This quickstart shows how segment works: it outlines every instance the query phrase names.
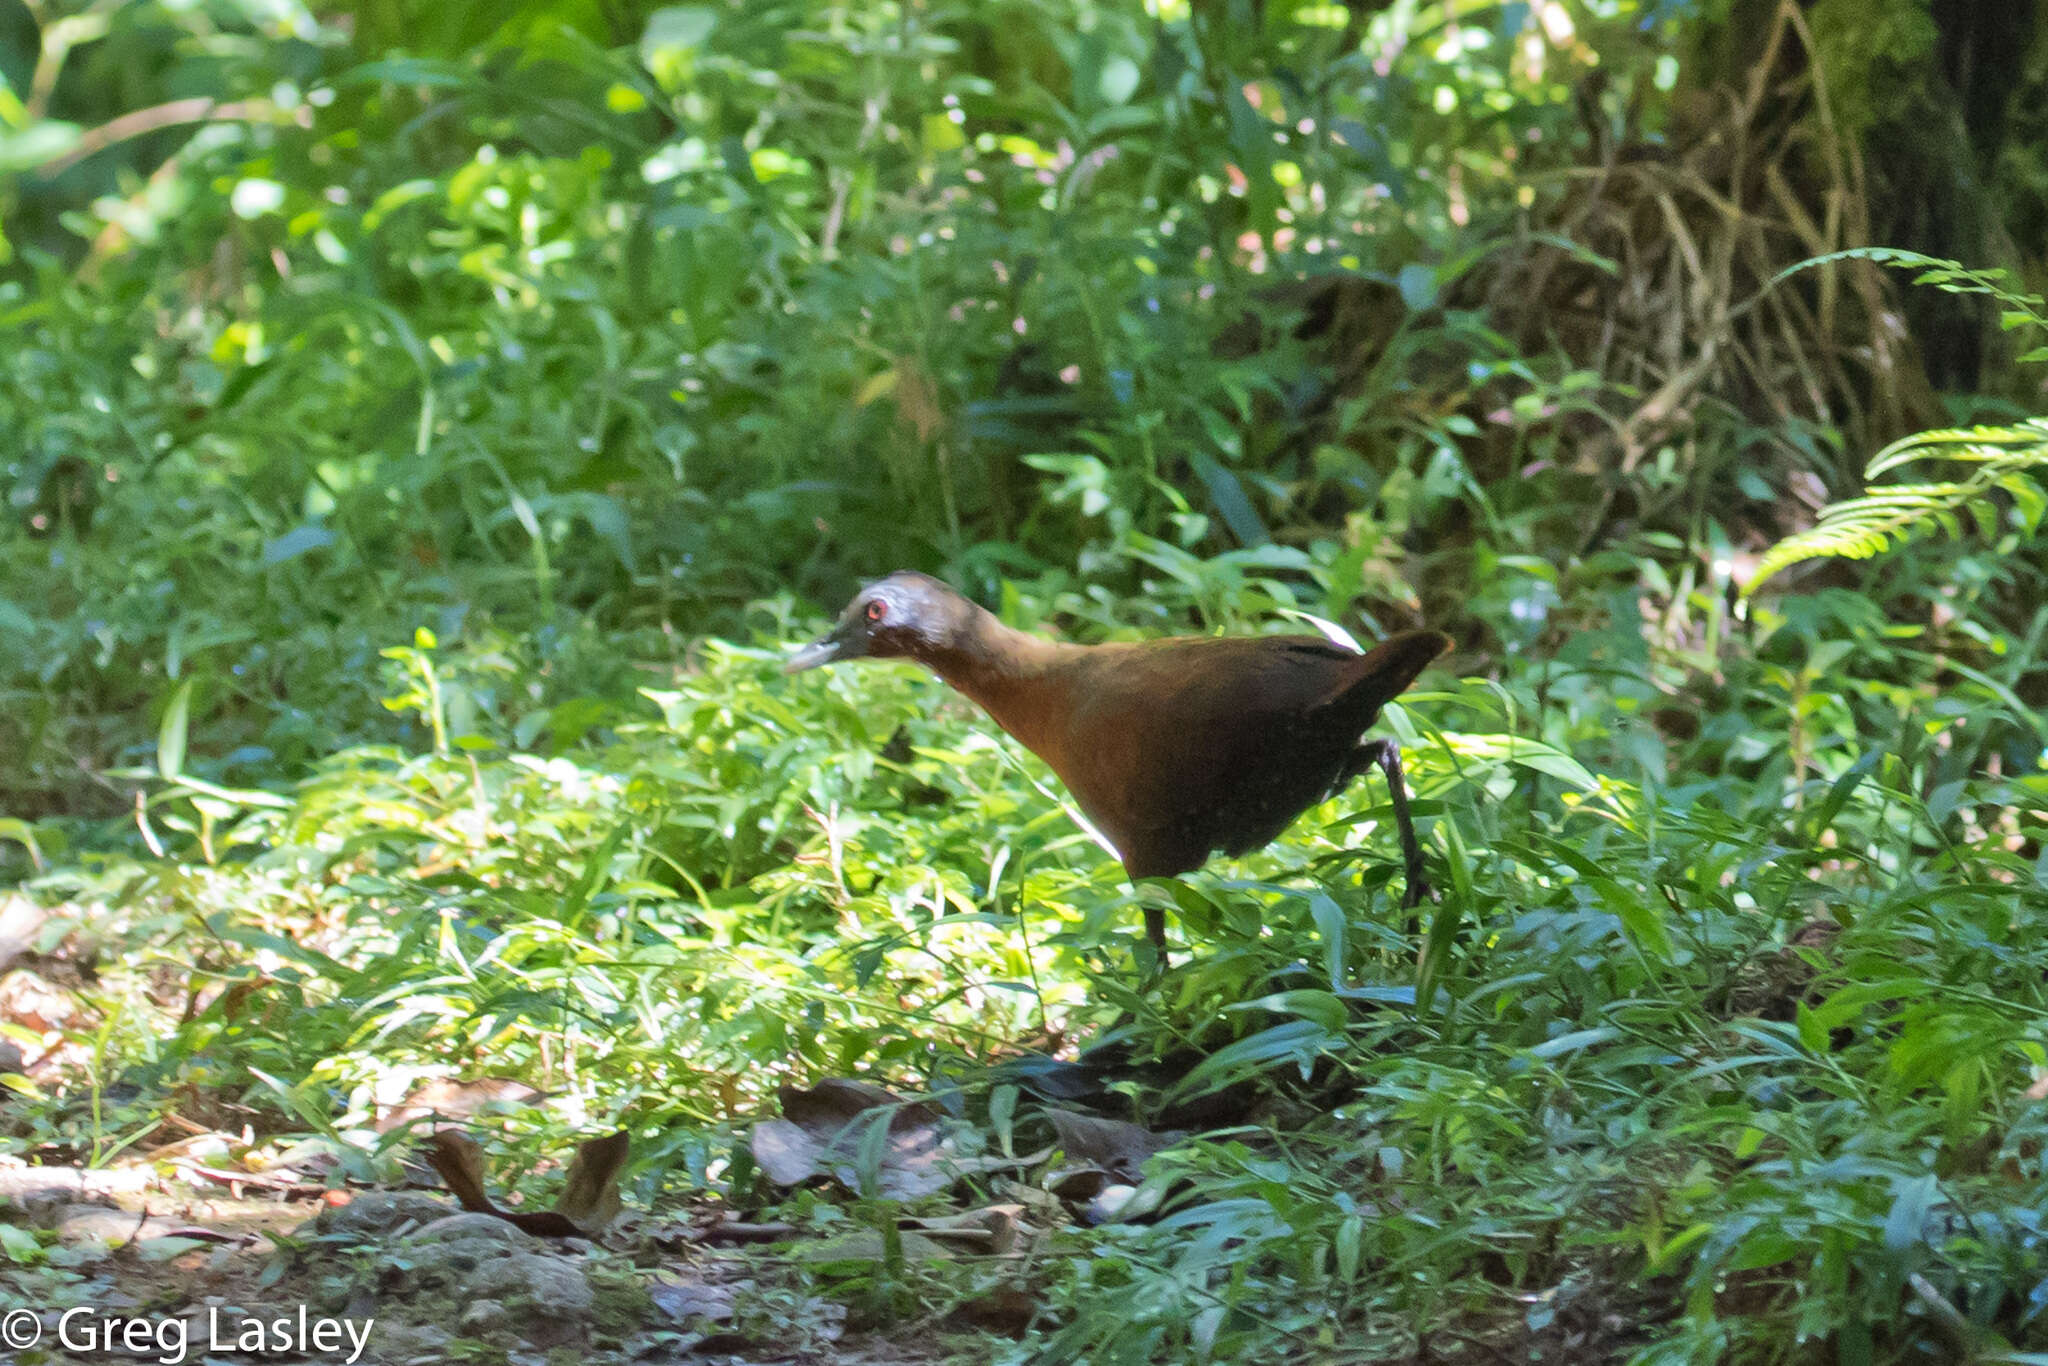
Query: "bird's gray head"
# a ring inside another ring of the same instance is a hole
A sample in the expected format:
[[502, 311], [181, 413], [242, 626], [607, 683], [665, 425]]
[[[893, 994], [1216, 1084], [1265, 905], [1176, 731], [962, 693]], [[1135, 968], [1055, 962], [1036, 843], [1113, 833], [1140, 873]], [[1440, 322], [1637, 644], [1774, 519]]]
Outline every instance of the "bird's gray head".
[[784, 671], [791, 674], [840, 660], [864, 657], [884, 658], [907, 657], [925, 662], [944, 650], [968, 630], [977, 609], [944, 583], [920, 572], [900, 570], [865, 586], [849, 604], [830, 633], [798, 651], [786, 661]]

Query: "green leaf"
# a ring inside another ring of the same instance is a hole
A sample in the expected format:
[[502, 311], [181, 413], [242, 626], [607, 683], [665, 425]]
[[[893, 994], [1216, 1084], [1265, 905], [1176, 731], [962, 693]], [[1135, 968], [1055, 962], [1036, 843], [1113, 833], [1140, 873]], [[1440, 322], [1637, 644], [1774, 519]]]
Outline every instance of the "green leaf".
[[1403, 301], [1411, 311], [1422, 311], [1434, 306], [1437, 297], [1438, 283], [1436, 271], [1427, 265], [1412, 262], [1401, 267], [1397, 276], [1397, 287]]
[[1756, 1270], [1781, 1264], [1792, 1259], [1800, 1253], [1803, 1245], [1786, 1233], [1773, 1229], [1762, 1229], [1744, 1238], [1723, 1266], [1732, 1271]]
[[1343, 987], [1348, 924], [1344, 911], [1331, 897], [1320, 891], [1313, 891], [1309, 897], [1310, 910], [1322, 947], [1325, 976], [1332, 989]]
[[313, 550], [324, 548], [334, 543], [336, 538], [333, 532], [315, 523], [305, 523], [266, 543], [263, 550], [262, 561], [265, 566], [273, 566], [296, 558]]
[[1528, 1050], [1529, 1056], [1539, 1059], [1548, 1060], [1575, 1053], [1619, 1037], [1622, 1031], [1612, 1026], [1601, 1026], [1594, 1028], [1572, 1031], [1549, 1040]]
[[1299, 988], [1271, 994], [1251, 1001], [1232, 1004], [1225, 1009], [1234, 1012], [1269, 1012], [1295, 1015], [1314, 1022], [1331, 1033], [1342, 1031], [1349, 1022], [1349, 1014], [1342, 1000], [1330, 992], [1318, 989]]
[[679, 5], [658, 9], [649, 18], [640, 43], [640, 55], [643, 62], [649, 62], [665, 51], [678, 50], [687, 51], [702, 45], [716, 28], [719, 18], [717, 10], [709, 6], [697, 5]]
[[1799, 1038], [1806, 1048], [1817, 1054], [1825, 1053], [1829, 1042], [1829, 1028], [1822, 1020], [1818, 1013], [1803, 1002], [1795, 1002], [1795, 1024]]
[[1333, 1244], [1336, 1276], [1340, 1284], [1347, 1285], [1357, 1280], [1361, 1263], [1362, 1243], [1365, 1222], [1359, 1214], [1351, 1213], [1340, 1222]]
[[1939, 1193], [1937, 1178], [1931, 1173], [1899, 1184], [1884, 1228], [1884, 1245], [1888, 1251], [1898, 1253], [1922, 1240], [1924, 1227]]
[[47, 1252], [33, 1230], [10, 1223], [0, 1223], [0, 1254], [4, 1254], [7, 1260], [19, 1265], [41, 1263], [47, 1256]]
[[1099, 95], [1109, 105], [1122, 105], [1129, 101], [1136, 92], [1140, 82], [1141, 73], [1138, 65], [1126, 55], [1111, 55], [1102, 63], [1098, 80]]
[[1208, 489], [1213, 505], [1239, 543], [1248, 546], [1264, 544], [1271, 539], [1269, 531], [1246, 495], [1237, 476], [1206, 454], [1196, 453], [1190, 459], [1191, 464]]
[[279, 810], [289, 810], [294, 805], [290, 799], [258, 789], [229, 788], [214, 784], [187, 773], [180, 773], [174, 778], [177, 785], [172, 791], [172, 795], [187, 795], [197, 793], [239, 806], [248, 806]]
[[1807, 838], [1816, 842], [1824, 832], [1830, 829], [1855, 791], [1883, 758], [1886, 751], [1879, 749], [1872, 749], [1867, 751], [1831, 785], [1828, 795], [1815, 810], [1813, 818], [1809, 824]]
[[158, 771], [166, 780], [177, 781], [185, 763], [191, 694], [197, 678], [188, 677], [173, 693], [160, 725], [157, 750]]
[[17, 818], [0, 818], [0, 840], [11, 840], [21, 844], [27, 849], [32, 863], [40, 869], [43, 860], [33, 827], [28, 821]]
[[1714, 1231], [1715, 1225], [1709, 1222], [1700, 1222], [1690, 1226], [1663, 1244], [1645, 1266], [1645, 1275], [1658, 1275], [1668, 1271], [1676, 1262], [1680, 1254], [1701, 1241]]
[[1672, 955], [1672, 947], [1668, 934], [1662, 909], [1650, 896], [1638, 896], [1615, 879], [1602, 877], [1595, 883], [1603, 893], [1603, 903], [1617, 915], [1627, 933], [1646, 954], [1661, 960], [1668, 960]]
[[454, 62], [418, 57], [396, 57], [364, 63], [345, 73], [339, 81], [345, 85], [382, 83], [423, 88], [453, 89], [467, 85], [474, 79], [469, 71]]
[[37, 624], [34, 618], [13, 603], [0, 598], [0, 631], [25, 637], [33, 637], [37, 632]]
[[1502, 763], [1514, 763], [1562, 780], [1581, 790], [1595, 790], [1602, 786], [1601, 781], [1579, 761], [1550, 744], [1511, 734], [1461, 733], [1445, 732], [1441, 738], [1457, 758]]
[[1264, 1069], [1268, 1064], [1291, 1060], [1305, 1079], [1314, 1058], [1342, 1043], [1344, 1035], [1314, 1020], [1302, 1019], [1280, 1024], [1230, 1044], [1201, 1061], [1167, 1093], [1171, 1099], [1194, 1099], [1231, 1083], [1244, 1074]]
[[81, 141], [83, 134], [79, 125], [55, 120], [42, 120], [21, 131], [0, 130], [0, 173], [20, 172], [40, 167], [72, 151]]
[[609, 873], [612, 861], [630, 832], [630, 825], [622, 822], [614, 827], [587, 856], [577, 879], [564, 898], [561, 916], [562, 924], [573, 929], [578, 925], [593, 895]]
[[996, 1138], [1004, 1155], [1014, 1155], [1014, 1121], [1016, 1106], [1021, 1094], [1019, 1086], [1007, 1083], [996, 1087], [990, 1094], [988, 1110], [990, 1130]]

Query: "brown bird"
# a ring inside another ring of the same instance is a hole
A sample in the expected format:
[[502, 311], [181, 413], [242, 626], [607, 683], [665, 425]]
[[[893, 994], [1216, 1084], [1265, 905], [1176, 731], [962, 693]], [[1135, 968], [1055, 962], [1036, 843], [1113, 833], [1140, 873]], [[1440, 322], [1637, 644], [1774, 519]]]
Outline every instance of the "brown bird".
[[[1317, 636], [1186, 637], [1086, 646], [1053, 642], [1009, 627], [935, 578], [901, 570], [862, 589], [827, 636], [799, 650], [784, 666], [789, 674], [850, 657], [905, 658], [919, 662], [983, 708], [997, 724], [1044, 760], [1072, 793], [1086, 817], [1115, 848], [1132, 880], [1191, 872], [1218, 850], [1236, 857], [1271, 842], [1306, 808], [1334, 794], [1375, 763], [1388, 778], [1406, 872], [1405, 908], [1430, 894], [1394, 741], [1360, 739], [1383, 707], [1452, 643], [1438, 631], [1408, 631], [1361, 655]], [[1163, 948], [1164, 912], [1145, 907], [1146, 931]]]

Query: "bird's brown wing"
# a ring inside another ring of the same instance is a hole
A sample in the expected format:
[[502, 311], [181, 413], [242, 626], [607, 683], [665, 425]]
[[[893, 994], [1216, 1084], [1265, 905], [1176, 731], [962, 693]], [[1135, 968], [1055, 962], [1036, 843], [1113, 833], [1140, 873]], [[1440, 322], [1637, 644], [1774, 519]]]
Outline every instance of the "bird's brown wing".
[[[1165, 641], [1092, 652], [1073, 677], [1065, 731], [1049, 759], [1087, 813], [1119, 850], [1134, 876], [1183, 872], [1202, 863], [1213, 849], [1246, 850], [1269, 841], [1304, 807], [1326, 793], [1379, 703], [1368, 698], [1393, 681], [1379, 676], [1389, 662], [1405, 666], [1405, 655], [1367, 667], [1370, 660], [1314, 637], [1262, 637]], [[1413, 679], [1410, 671], [1387, 695]]]

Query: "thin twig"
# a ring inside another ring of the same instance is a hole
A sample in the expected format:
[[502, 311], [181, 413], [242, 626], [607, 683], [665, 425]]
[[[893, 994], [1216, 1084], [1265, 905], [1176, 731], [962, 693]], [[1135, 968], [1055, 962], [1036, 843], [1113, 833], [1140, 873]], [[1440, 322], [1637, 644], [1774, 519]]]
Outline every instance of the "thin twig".
[[202, 96], [174, 100], [123, 114], [83, 134], [75, 145], [44, 162], [37, 168], [44, 177], [54, 177], [83, 160], [121, 142], [177, 125], [208, 122], [295, 123], [302, 127], [311, 127], [311, 110], [302, 107], [288, 116], [267, 98], [222, 103], [212, 97]]

